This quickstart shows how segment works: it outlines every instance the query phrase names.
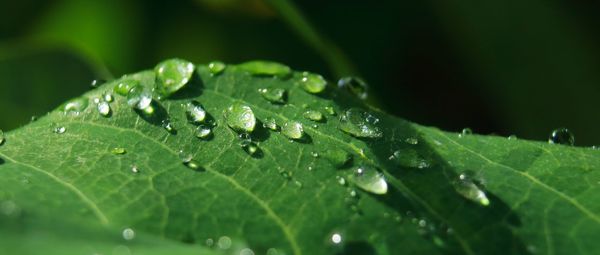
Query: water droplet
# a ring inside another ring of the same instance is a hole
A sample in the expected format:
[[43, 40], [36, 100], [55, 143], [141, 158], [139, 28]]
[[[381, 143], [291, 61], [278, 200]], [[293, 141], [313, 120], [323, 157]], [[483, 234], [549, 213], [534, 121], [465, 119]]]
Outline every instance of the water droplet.
[[357, 186], [366, 191], [375, 194], [386, 194], [388, 189], [387, 183], [385, 180], [384, 176], [373, 167], [367, 166], [358, 166], [353, 171], [352, 180]]
[[126, 149], [121, 147], [116, 147], [112, 149], [111, 148], [111, 153], [117, 155], [121, 155], [126, 153]]
[[181, 149], [178, 153], [178, 155], [180, 159], [184, 164], [189, 162], [193, 159], [193, 155], [182, 150]]
[[460, 137], [458, 138], [461, 138], [472, 134], [474, 132], [469, 128], [464, 128], [458, 136]]
[[331, 240], [335, 245], [340, 244], [343, 240], [342, 235], [338, 233], [334, 233], [333, 235], [332, 233]]
[[131, 170], [133, 173], [139, 173], [139, 170], [137, 166], [136, 165], [132, 165]]
[[111, 111], [110, 105], [106, 102], [102, 101], [104, 102], [99, 102], [97, 106], [97, 111], [98, 109], [99, 114], [105, 117], [109, 116]]
[[311, 151], [311, 156], [315, 157], [313, 158], [318, 158], [319, 156], [319, 154], [318, 153], [313, 151], [312, 153]]
[[247, 248], [244, 248], [240, 250], [239, 255], [255, 255], [255, 254], [251, 249]]
[[206, 246], [211, 247], [214, 245], [214, 240], [211, 238], [207, 238], [205, 242]]
[[347, 133], [356, 137], [373, 138], [378, 138], [382, 137], [383, 133], [375, 124], [379, 121], [376, 117], [369, 113], [357, 108], [352, 108], [345, 111], [340, 117], [339, 129]]
[[3, 145], [5, 141], [5, 135], [3, 131], [3, 130], [0, 129], [0, 145]]
[[242, 134], [238, 137], [241, 139], [240, 145], [248, 154], [252, 156], [258, 153], [259, 152], [259, 148], [257, 144], [253, 141], [252, 140], [248, 134]]
[[248, 106], [237, 103], [228, 107], [224, 114], [225, 119], [228, 126], [235, 131], [239, 133], [250, 133], [254, 130], [256, 123], [256, 119], [252, 109]]
[[225, 70], [226, 66], [226, 64], [220, 61], [213, 61], [208, 64], [208, 69], [211, 74], [211, 75], [215, 75], [219, 74]]
[[324, 109], [326, 113], [333, 116], [336, 115], [335, 109], [331, 106], [325, 106]]
[[409, 138], [407, 138], [406, 137], [405, 142], [412, 145], [417, 145], [419, 141], [418, 140], [417, 138], [412, 138], [413, 137]]
[[305, 112], [304, 111], [303, 116], [306, 118], [313, 121], [322, 121], [323, 119], [323, 115], [321, 112], [313, 110], [309, 110]]
[[295, 140], [300, 139], [302, 138], [304, 133], [302, 124], [298, 122], [294, 121], [289, 121], [285, 123], [284, 123], [280, 132], [290, 139], [294, 139]]
[[346, 184], [346, 181], [344, 177], [338, 176], [336, 176], [336, 178], [339, 184], [343, 186], [347, 185]]
[[278, 171], [280, 175], [284, 178], [289, 181], [290, 179], [291, 181], [292, 177], [293, 173], [291, 171], [287, 171], [283, 169], [279, 169], [279, 171]]
[[388, 159], [391, 160], [397, 164], [404, 167], [423, 169], [431, 166], [431, 161], [421, 156], [416, 150], [411, 149], [407, 149], [402, 151], [398, 150], [394, 151]]
[[286, 91], [285, 89], [277, 88], [261, 88], [257, 91], [262, 95], [263, 98], [272, 103], [277, 103], [281, 104], [285, 103], [286, 99]]
[[117, 83], [113, 88], [113, 91], [118, 94], [123, 96], [127, 96], [132, 88], [139, 85], [139, 81], [131, 79], [123, 79]]
[[362, 79], [355, 77], [343, 77], [345, 78], [341, 78], [338, 82], [338, 87], [341, 88], [348, 90], [348, 91], [356, 96], [360, 99], [366, 99], [368, 96], [368, 85]]
[[263, 122], [263, 127], [267, 128], [274, 131], [277, 131], [279, 128], [276, 123], [276, 120], [273, 118], [266, 118]]
[[201, 125], [196, 128], [195, 136], [201, 139], [205, 139], [209, 138], [212, 134], [212, 130], [208, 127], [203, 125]]
[[71, 114], [78, 115], [87, 108], [88, 104], [88, 98], [82, 97], [78, 98], [76, 98], [69, 101], [63, 105], [63, 111], [67, 114]]
[[107, 91], [103, 93], [102, 97], [105, 102], [112, 102], [114, 99], [112, 93], [111, 93]]
[[127, 228], [123, 230], [122, 233], [123, 238], [127, 241], [133, 240], [135, 238], [135, 234], [134, 230], [130, 228]]
[[554, 130], [553, 130], [549, 137], [548, 142], [551, 144], [560, 144], [573, 146], [575, 142], [575, 138], [573, 134], [566, 128], [559, 128]]
[[301, 87], [306, 91], [310, 93], [320, 93], [326, 88], [327, 82], [321, 75], [308, 72], [303, 72], [302, 74], [301, 83]]
[[477, 203], [483, 206], [489, 206], [490, 202], [486, 195], [484, 191], [483, 191], [473, 182], [472, 178], [465, 173], [458, 175], [458, 179], [453, 182], [454, 187], [457, 192], [464, 197]]
[[323, 157], [329, 161], [333, 166], [337, 168], [341, 168], [347, 165], [352, 159], [352, 155], [349, 153], [341, 149], [333, 148], [334, 149], [329, 149], [322, 152]]
[[511, 135], [506, 138], [509, 140], [516, 140], [519, 138], [515, 135]]
[[156, 79], [157, 80], [156, 87], [157, 92], [166, 97], [178, 91], [186, 85], [191, 79], [195, 69], [194, 64], [188, 61], [180, 59], [175, 58], [166, 60], [160, 63], [155, 67]]
[[225, 250], [229, 249], [231, 247], [232, 243], [232, 241], [230, 237], [226, 236], [223, 236], [218, 239], [217, 244], [218, 248]]
[[200, 170], [201, 168], [200, 164], [196, 161], [192, 159], [192, 160], [183, 163], [185, 166], [193, 170]]
[[90, 87], [95, 88], [99, 87], [101, 85], [107, 81], [100, 79], [95, 79], [91, 81], [90, 86]]
[[140, 110], [144, 110], [150, 107], [150, 106], [152, 102], [152, 92], [147, 88], [141, 85], [137, 85], [137, 86], [132, 87], [129, 91], [127, 95], [127, 102], [130, 106]]
[[54, 128], [53, 131], [54, 133], [58, 134], [62, 134], [66, 132], [66, 128], [63, 126], [58, 126]]
[[271, 76], [286, 77], [291, 73], [291, 69], [287, 66], [276, 62], [256, 60], [257, 61], [251, 61], [240, 64], [238, 67], [243, 70], [248, 72], [254, 75], [263, 76]]
[[206, 117], [206, 112], [199, 102], [198, 102], [194, 100], [186, 104], [186, 115], [188, 120], [193, 123], [200, 123], [204, 121]]
[[172, 134], [176, 133], [176, 131], [174, 127], [173, 126], [172, 122], [168, 119], [165, 119], [161, 121], [161, 126], [168, 132]]

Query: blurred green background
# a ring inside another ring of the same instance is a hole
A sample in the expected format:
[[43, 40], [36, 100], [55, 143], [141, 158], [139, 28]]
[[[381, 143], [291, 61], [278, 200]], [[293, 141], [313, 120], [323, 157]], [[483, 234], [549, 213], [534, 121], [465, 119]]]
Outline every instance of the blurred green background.
[[[263, 0], [128, 1], [99, 0], [1, 1], [0, 7], [0, 129], [8, 130], [26, 124], [33, 115], [40, 116], [65, 100], [88, 90], [91, 79], [110, 79], [131, 72], [151, 68], [160, 60], [177, 56], [202, 64], [217, 59], [232, 63], [255, 59], [268, 59], [283, 62], [295, 69], [318, 72], [333, 80], [346, 73], [363, 77], [371, 86], [371, 99], [380, 107], [396, 115], [419, 123], [453, 131], [468, 127], [481, 134], [516, 135], [521, 138], [545, 140], [553, 128], [566, 126], [575, 132], [577, 145], [600, 145], [599, 119], [600, 101], [600, 18], [597, 14], [600, 4], [596, 1], [532, 0], [362, 1], [334, 0], [310, 1]], [[297, 11], [302, 12], [313, 28], [306, 26]]]

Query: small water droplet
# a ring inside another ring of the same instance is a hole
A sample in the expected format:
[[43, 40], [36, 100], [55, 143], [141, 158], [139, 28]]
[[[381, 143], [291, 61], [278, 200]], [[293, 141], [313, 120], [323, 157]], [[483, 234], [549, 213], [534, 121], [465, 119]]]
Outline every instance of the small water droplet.
[[515, 135], [511, 135], [506, 138], [509, 140], [516, 140], [519, 138]]
[[131, 171], [134, 173], [139, 173], [139, 171], [140, 171], [136, 165], [132, 165], [131, 167]]
[[114, 99], [112, 93], [111, 93], [108, 91], [107, 91], [103, 93], [102, 97], [105, 102], [112, 102]]
[[339, 129], [347, 133], [356, 137], [369, 138], [379, 138], [383, 136], [382, 131], [376, 125], [379, 121], [376, 117], [369, 113], [357, 108], [352, 108], [345, 111], [340, 117]]
[[3, 145], [5, 141], [5, 135], [3, 131], [3, 130], [0, 129], [0, 145]]
[[405, 141], [407, 143], [413, 145], [417, 145], [419, 141], [418, 140], [417, 138], [411, 137], [410, 138], [406, 138]]
[[319, 153], [317, 152], [313, 152], [315, 151], [311, 152], [311, 156], [315, 157], [313, 158], [318, 158], [319, 157]]
[[199, 102], [198, 102], [194, 100], [186, 104], [185, 109], [186, 107], [186, 115], [188, 120], [193, 123], [200, 123], [204, 121], [206, 117], [206, 112]]
[[241, 69], [250, 73], [251, 74], [259, 76], [268, 76], [287, 77], [291, 73], [291, 69], [287, 66], [276, 62], [268, 61], [257, 60], [255, 61], [251, 61], [243, 63], [237, 66]]
[[127, 241], [130, 241], [134, 239], [135, 238], [135, 234], [134, 230], [130, 228], [127, 228], [123, 230], [122, 233], [123, 238]]
[[88, 98], [82, 97], [78, 98], [76, 98], [69, 101], [63, 105], [63, 111], [67, 114], [79, 115], [79, 114], [87, 108], [88, 104]]
[[325, 106], [324, 109], [326, 113], [333, 116], [337, 114], [336, 113], [335, 109], [331, 106]]
[[54, 133], [58, 134], [62, 134], [66, 132], [66, 128], [63, 126], [58, 126], [54, 128], [53, 131]]
[[401, 166], [412, 168], [416, 168], [421, 169], [427, 168], [431, 166], [431, 161], [423, 157], [415, 150], [411, 149], [401, 151], [399, 150], [394, 151], [388, 159]]
[[286, 95], [287, 93], [285, 89], [277, 88], [262, 88], [258, 89], [258, 91], [261, 95], [263, 98], [272, 103], [276, 103], [281, 104], [285, 103], [286, 99]]
[[178, 153], [178, 155], [180, 159], [184, 164], [189, 162], [193, 159], [193, 155], [184, 151], [185, 150], [180, 150]]
[[258, 153], [259, 152], [259, 148], [257, 144], [247, 135], [240, 135], [240, 139], [241, 139], [240, 145], [244, 151], [245, 151], [250, 155], [252, 156]]
[[302, 74], [301, 83], [301, 87], [306, 91], [310, 93], [320, 93], [326, 88], [327, 82], [321, 75], [308, 72], [303, 72]]
[[166, 60], [160, 63], [155, 67], [156, 79], [156, 91], [165, 97], [173, 94], [178, 91], [186, 85], [191, 79], [195, 68], [194, 64], [188, 61], [181, 59], [174, 58]]
[[343, 77], [345, 78], [341, 78], [338, 82], [338, 87], [344, 89], [348, 90], [348, 91], [356, 96], [360, 99], [365, 100], [368, 96], [368, 85], [362, 79], [355, 77]]
[[117, 155], [121, 155], [126, 153], [126, 149], [121, 147], [116, 147], [112, 149], [111, 148], [111, 153]]
[[207, 247], [212, 247], [214, 244], [214, 240], [211, 238], [207, 238], [209, 239], [206, 239], [205, 243]]
[[274, 131], [277, 131], [279, 128], [276, 123], [276, 120], [273, 118], [266, 118], [263, 122], [263, 127], [267, 128]]
[[117, 83], [113, 88], [113, 91], [118, 94], [123, 96], [127, 96], [132, 88], [139, 85], [139, 81], [131, 79], [123, 79]]
[[208, 69], [212, 76], [213, 75], [217, 75], [224, 71], [226, 67], [226, 64], [220, 61], [213, 61], [208, 64]]
[[461, 138], [472, 134], [474, 132], [469, 128], [464, 128], [458, 136], [460, 137], [458, 138]]
[[344, 177], [338, 176], [336, 176], [336, 178], [339, 184], [343, 186], [347, 185], [346, 184], [346, 181]]
[[174, 127], [173, 126], [172, 122], [168, 119], [165, 119], [161, 121], [161, 126], [168, 132], [172, 134], [176, 133], [176, 131]]
[[101, 85], [107, 81], [100, 79], [95, 79], [91, 81], [90, 86], [90, 87], [95, 88], [99, 87]]
[[207, 139], [212, 135], [212, 131], [209, 127], [202, 125], [198, 126], [196, 129], [195, 135], [197, 135], [195, 136], [201, 139]]
[[338, 244], [342, 243], [343, 239], [342, 235], [338, 233], [334, 233], [333, 235], [332, 233], [331, 239], [332, 243], [337, 245]]
[[566, 128], [560, 128], [553, 130], [549, 137], [548, 142], [548, 143], [553, 144], [560, 144], [573, 146], [575, 142], [575, 138], [573, 134]]
[[303, 186], [302, 182], [301, 182], [297, 180], [295, 180], [294, 183], [298, 188], [302, 188]]
[[218, 248], [221, 249], [226, 250], [230, 248], [232, 244], [232, 241], [230, 237], [227, 236], [223, 236], [218, 239], [217, 244]]
[[358, 166], [353, 171], [352, 180], [357, 186], [366, 191], [375, 194], [386, 194], [388, 189], [387, 183], [385, 180], [384, 176], [373, 167], [367, 166]]
[[152, 92], [148, 89], [145, 87], [141, 85], [137, 85], [137, 86], [132, 87], [129, 91], [127, 95], [127, 102], [130, 106], [140, 110], [144, 110], [150, 107], [150, 106], [152, 102]]
[[107, 117], [110, 115], [111, 111], [110, 105], [106, 102], [105, 103], [104, 101], [99, 103], [98, 102], [97, 109], [100, 115], [105, 116], [103, 117]]
[[252, 110], [249, 106], [236, 103], [227, 108], [228, 109], [224, 112], [224, 116], [227, 124], [230, 128], [239, 133], [250, 133], [254, 130], [256, 123], [256, 119], [254, 114]]
[[298, 122], [294, 121], [289, 121], [285, 123], [284, 123], [281, 129], [281, 133], [283, 134], [290, 139], [294, 139], [295, 140], [300, 139], [302, 138], [304, 133], [302, 124]]
[[477, 186], [469, 175], [465, 173], [461, 173], [458, 177], [453, 183], [454, 188], [458, 193], [464, 197], [477, 203], [483, 206], [489, 206], [490, 202], [486, 195], [484, 191]]
[[322, 121], [323, 119], [323, 115], [321, 112], [313, 110], [309, 110], [305, 112], [304, 111], [303, 115], [305, 118], [313, 121]]

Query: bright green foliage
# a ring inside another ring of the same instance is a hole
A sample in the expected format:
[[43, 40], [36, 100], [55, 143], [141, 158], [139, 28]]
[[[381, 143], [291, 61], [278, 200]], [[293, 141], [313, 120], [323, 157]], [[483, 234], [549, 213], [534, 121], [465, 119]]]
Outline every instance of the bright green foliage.
[[[461, 136], [414, 124], [371, 108], [347, 90], [327, 89], [317, 96], [304, 90], [298, 81], [303, 75], [293, 71], [286, 78], [250, 74], [247, 67], [230, 65], [216, 76], [205, 65], [198, 65], [195, 70], [199, 79], [191, 79], [176, 97], [152, 101], [152, 112], [140, 111], [128, 106], [126, 97], [115, 95], [109, 117], [101, 116], [94, 107], [88, 107], [77, 114], [66, 114], [59, 109], [33, 123], [5, 134], [6, 140], [0, 148], [0, 245], [7, 254], [75, 254], [85, 246], [85, 252], [107, 254], [122, 244], [138, 254], [227, 254], [249, 248], [256, 254], [411, 254], [595, 254], [600, 248], [597, 239], [600, 232], [600, 150], [470, 134]], [[264, 87], [286, 89], [289, 95], [285, 104], [273, 104], [256, 92]], [[200, 102], [207, 115], [201, 124], [188, 120], [188, 105], [192, 100]], [[303, 116], [308, 109], [329, 109], [340, 116], [323, 118], [318, 124]], [[155, 73], [147, 71], [125, 77], [149, 88], [155, 87]], [[121, 81], [116, 79], [86, 94], [83, 98], [99, 98]], [[297, 124], [302, 126], [301, 140], [283, 132]], [[210, 136], [197, 139], [199, 125], [210, 125]], [[133, 241], [124, 240], [122, 231], [129, 228], [136, 232]], [[169, 119], [173, 133], [161, 127]], [[268, 123], [281, 123], [282, 127], [271, 130]], [[180, 158], [180, 150], [189, 153], [184, 161]], [[61, 126], [65, 131], [59, 134], [52, 131]]]

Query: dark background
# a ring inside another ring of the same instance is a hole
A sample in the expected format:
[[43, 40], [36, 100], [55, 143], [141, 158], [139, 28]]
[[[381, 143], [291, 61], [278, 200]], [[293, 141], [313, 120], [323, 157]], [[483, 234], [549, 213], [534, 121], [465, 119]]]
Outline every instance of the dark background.
[[[344, 0], [302, 1], [296, 0], [295, 4], [320, 34], [321, 39], [330, 41], [346, 55], [358, 75], [363, 77], [371, 86], [371, 102], [396, 115], [418, 123], [457, 132], [466, 126], [481, 134], [516, 135], [521, 138], [545, 140], [552, 129], [565, 126], [574, 131], [577, 145], [600, 144], [599, 120], [600, 98], [600, 4], [594, 1], [538, 0], [496, 0], [354, 1]], [[290, 15], [261, 0], [131, 1], [115, 0], [90, 1], [80, 0], [64, 0], [44, 1], [26, 0], [14, 1], [0, 0], [0, 129], [9, 130], [27, 123], [32, 115], [40, 116], [60, 103], [89, 89], [89, 82], [95, 78], [109, 79], [127, 73], [151, 68], [162, 59], [176, 56], [202, 64], [217, 59], [232, 63], [255, 59], [269, 59], [285, 63], [298, 70], [307, 70], [322, 73], [332, 81], [342, 74], [326, 62], [326, 57], [303, 39], [302, 33], [287, 24]]]

